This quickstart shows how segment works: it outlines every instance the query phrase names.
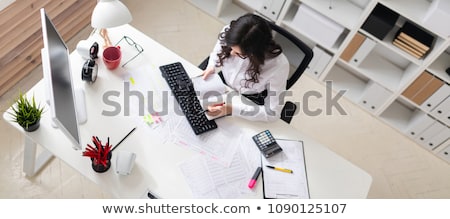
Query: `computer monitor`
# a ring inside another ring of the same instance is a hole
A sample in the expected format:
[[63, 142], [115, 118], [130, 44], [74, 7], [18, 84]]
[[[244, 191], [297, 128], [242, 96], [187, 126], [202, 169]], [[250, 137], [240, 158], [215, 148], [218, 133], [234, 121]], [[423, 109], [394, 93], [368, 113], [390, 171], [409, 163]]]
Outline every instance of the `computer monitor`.
[[41, 51], [42, 58], [43, 74], [46, 84], [49, 106], [52, 120], [56, 126], [66, 135], [71, 142], [74, 149], [81, 149], [81, 141], [79, 129], [79, 124], [86, 122], [86, 116], [84, 102], [84, 93], [80, 90], [75, 91], [72, 79], [68, 47], [67, 46], [43, 8], [40, 8], [44, 46]]

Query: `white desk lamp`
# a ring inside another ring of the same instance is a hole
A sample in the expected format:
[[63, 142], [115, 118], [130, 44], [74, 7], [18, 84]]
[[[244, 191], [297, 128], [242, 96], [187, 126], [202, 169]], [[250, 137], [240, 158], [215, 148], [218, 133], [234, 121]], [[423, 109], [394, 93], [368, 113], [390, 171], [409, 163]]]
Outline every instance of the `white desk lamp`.
[[[100, 35], [104, 38], [106, 47], [112, 45], [107, 34], [106, 28], [110, 28], [120, 26], [131, 22], [132, 18], [131, 14], [127, 7], [119, 0], [98, 0], [97, 4], [94, 9], [92, 13], [91, 20], [91, 25], [94, 29], [91, 35], [94, 33], [96, 29], [100, 29]], [[89, 59], [89, 48], [93, 44], [85, 40], [81, 40], [77, 46], [77, 50], [83, 58]]]
[[131, 14], [127, 7], [119, 0], [99, 0], [93, 11], [91, 19], [91, 26], [94, 28], [109, 28], [118, 26], [126, 24], [131, 22], [132, 18]]
[[125, 5], [121, 1], [117, 0], [99, 0], [93, 11], [91, 19], [91, 26], [97, 29], [100, 29], [100, 35], [104, 38], [106, 46], [111, 46], [111, 43], [107, 34], [106, 28], [117, 27], [129, 23], [132, 19], [131, 13]]

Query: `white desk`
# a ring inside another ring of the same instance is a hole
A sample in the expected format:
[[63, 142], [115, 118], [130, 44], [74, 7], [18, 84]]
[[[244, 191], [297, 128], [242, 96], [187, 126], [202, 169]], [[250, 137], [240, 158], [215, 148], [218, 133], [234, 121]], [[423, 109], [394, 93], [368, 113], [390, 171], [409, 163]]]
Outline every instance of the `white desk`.
[[[188, 198], [193, 197], [179, 168], [179, 163], [198, 153], [169, 142], [158, 141], [158, 133], [150, 133], [144, 129], [138, 129], [123, 142], [117, 149], [131, 151], [137, 154], [136, 162], [131, 175], [127, 176], [118, 175], [114, 171], [114, 163], [110, 170], [104, 173], [97, 173], [92, 170], [91, 163], [87, 157], [81, 156], [82, 151], [74, 151], [69, 141], [60, 130], [53, 128], [48, 113], [44, 113], [40, 127], [37, 131], [29, 133], [24, 131], [16, 123], [8, 122], [14, 127], [21, 131], [25, 139], [24, 172], [28, 175], [34, 175], [46, 160], [53, 155], [62, 160], [82, 174], [118, 198], [133, 198], [140, 197], [147, 188], [164, 198]], [[121, 27], [109, 29], [109, 35], [113, 42], [117, 42], [123, 35], [127, 35], [142, 46], [145, 51], [123, 69], [118, 69], [112, 72], [106, 70], [100, 58], [97, 62], [99, 66], [99, 75], [97, 81], [93, 84], [88, 84], [82, 81], [80, 76], [81, 68], [84, 61], [76, 52], [71, 54], [71, 63], [75, 86], [84, 89], [85, 93], [88, 117], [87, 123], [80, 125], [80, 130], [84, 148], [87, 143], [91, 143], [91, 136], [95, 135], [102, 139], [110, 136], [112, 144], [116, 143], [132, 129], [137, 124], [129, 117], [123, 115], [123, 111], [120, 116], [109, 117], [101, 115], [103, 110], [112, 110], [110, 105], [106, 105], [102, 99], [105, 92], [113, 90], [121, 92], [120, 101], [123, 101], [124, 81], [120, 75], [127, 71], [132, 71], [142, 65], [148, 65], [157, 70], [158, 66], [180, 61], [191, 75], [195, 75], [201, 72], [197, 67], [130, 26], [126, 25]], [[224, 119], [237, 120], [232, 122], [244, 130], [250, 130], [255, 133], [269, 128], [276, 137], [290, 139], [301, 139], [304, 143], [308, 179], [311, 198], [366, 198], [372, 179], [367, 173], [302, 133], [280, 120], [274, 123], [251, 122], [230, 117]], [[44, 82], [40, 81], [27, 94], [34, 94], [38, 102], [45, 102]], [[48, 151], [35, 161], [36, 152], [36, 144], [43, 146]], [[252, 194], [248, 198], [262, 198], [262, 192], [261, 179], [256, 186], [257, 192]], [[135, 54], [134, 50], [122, 46], [122, 52]], [[5, 121], [10, 121], [10, 115], [4, 113]], [[159, 72], [151, 76], [160, 79], [161, 75]], [[103, 41], [97, 40], [101, 45]]]

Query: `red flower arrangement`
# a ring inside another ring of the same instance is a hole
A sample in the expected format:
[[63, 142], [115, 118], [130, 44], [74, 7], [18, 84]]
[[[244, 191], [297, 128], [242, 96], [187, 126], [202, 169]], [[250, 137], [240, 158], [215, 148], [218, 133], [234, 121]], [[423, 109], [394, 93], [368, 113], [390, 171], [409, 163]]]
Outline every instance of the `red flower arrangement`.
[[104, 146], [101, 142], [96, 135], [91, 138], [95, 146], [94, 148], [92, 145], [88, 144], [86, 150], [81, 154], [84, 156], [90, 157], [93, 163], [92, 166], [96, 166], [101, 165], [104, 167], [105, 171], [110, 167], [111, 163], [110, 164], [111, 155], [111, 151], [112, 145], [109, 144], [109, 136], [107, 142]]

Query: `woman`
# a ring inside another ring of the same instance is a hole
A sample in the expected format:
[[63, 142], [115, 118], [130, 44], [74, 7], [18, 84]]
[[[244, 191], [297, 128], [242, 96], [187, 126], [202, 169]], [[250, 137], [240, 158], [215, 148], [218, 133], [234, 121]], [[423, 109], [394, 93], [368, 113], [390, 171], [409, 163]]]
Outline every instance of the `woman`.
[[230, 87], [257, 104], [250, 104], [246, 100], [227, 102], [222, 105], [212, 105], [208, 106], [208, 114], [211, 116], [219, 116], [230, 115], [242, 117], [250, 120], [261, 121], [274, 121], [280, 118], [280, 114], [284, 103], [283, 97], [289, 72], [289, 65], [288, 61], [284, 55], [280, 46], [274, 42], [271, 32], [271, 28], [265, 19], [253, 14], [247, 14], [233, 21], [223, 29], [219, 35], [219, 39], [210, 55], [208, 65], [203, 74], [204, 79], [216, 72], [216, 68], [221, 68], [222, 74], [222, 80]]

